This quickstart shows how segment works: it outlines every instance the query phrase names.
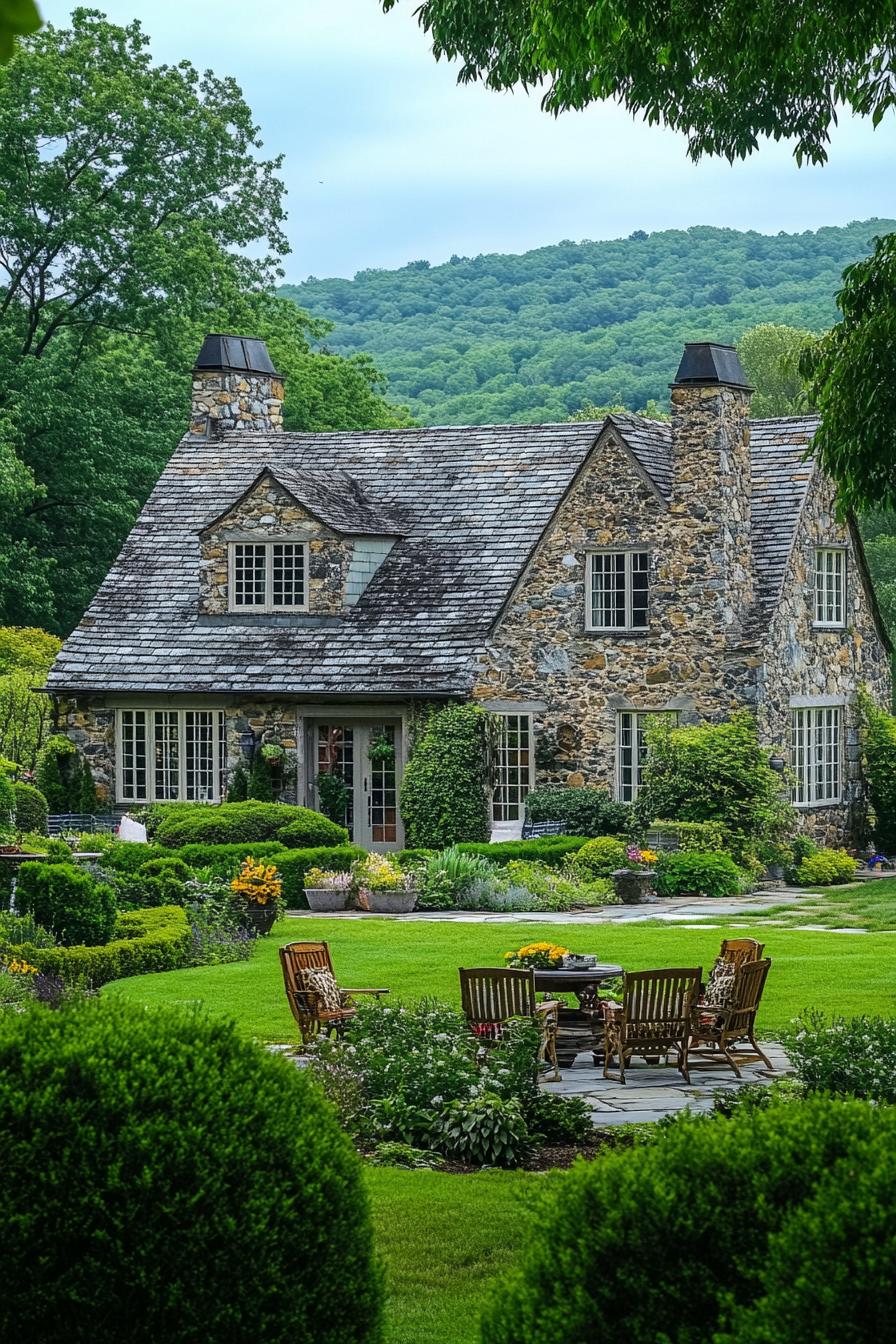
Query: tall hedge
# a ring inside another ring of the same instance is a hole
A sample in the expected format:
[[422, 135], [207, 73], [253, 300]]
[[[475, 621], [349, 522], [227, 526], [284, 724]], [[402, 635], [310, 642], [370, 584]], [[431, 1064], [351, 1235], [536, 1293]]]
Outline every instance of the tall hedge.
[[116, 897], [111, 887], [94, 879], [90, 874], [72, 864], [37, 861], [22, 864], [17, 871], [16, 906], [20, 912], [32, 914], [36, 922], [53, 933], [60, 942], [69, 945], [80, 944], [95, 945], [105, 943], [112, 933], [116, 918]]
[[381, 1281], [373, 1253], [370, 1220], [359, 1160], [318, 1088], [302, 1070], [239, 1038], [231, 1023], [181, 1011], [151, 1011], [111, 999], [94, 1000], [53, 1012], [41, 1008], [0, 1018], [0, 1144], [5, 1172], [0, 1191], [5, 1286], [0, 1298], [0, 1337], [56, 1344], [194, 1344], [199, 1340], [252, 1344], [376, 1344], [381, 1338]]
[[400, 794], [400, 805], [408, 847], [441, 849], [460, 842], [483, 842], [489, 839], [490, 830], [488, 747], [492, 717], [478, 705], [451, 705], [431, 713], [423, 724], [404, 772]]
[[626, 832], [630, 822], [630, 805], [612, 800], [606, 790], [591, 786], [576, 788], [555, 785], [541, 787], [530, 792], [526, 799], [526, 818], [536, 822], [559, 822], [564, 824], [567, 834], [592, 838]]
[[347, 831], [319, 813], [307, 808], [272, 802], [249, 801], [241, 803], [179, 805], [167, 812], [155, 831], [155, 843], [175, 849], [190, 844], [229, 844], [280, 839], [280, 832], [286, 832], [285, 843], [292, 847], [300, 847], [345, 844], [348, 839]]
[[896, 853], [896, 718], [880, 709], [866, 694], [859, 699], [862, 718], [862, 741], [865, 773], [869, 800], [875, 818], [874, 837], [877, 847], [887, 854]]
[[482, 1344], [569, 1344], [573, 1341], [612, 1340], [614, 1344], [760, 1344], [813, 1344], [830, 1339], [869, 1344], [892, 1338], [892, 1306], [896, 1277], [896, 1235], [892, 1215], [896, 1110], [860, 1102], [815, 1099], [714, 1120], [683, 1118], [654, 1143], [576, 1166], [559, 1177], [521, 1261], [485, 1314]]

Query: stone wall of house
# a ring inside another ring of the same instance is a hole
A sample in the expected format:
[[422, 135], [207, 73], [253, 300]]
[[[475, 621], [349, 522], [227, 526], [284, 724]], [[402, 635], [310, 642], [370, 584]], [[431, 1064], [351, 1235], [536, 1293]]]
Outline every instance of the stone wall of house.
[[284, 539], [308, 542], [308, 609], [311, 614], [329, 615], [340, 614], [345, 608], [346, 581], [353, 554], [353, 543], [324, 527], [278, 485], [272, 477], [263, 479], [221, 519], [200, 537], [199, 608], [203, 614], [222, 614], [228, 611], [228, 543], [234, 541], [266, 541]]
[[[759, 725], [765, 741], [786, 752], [789, 746], [791, 701], [798, 696], [800, 705], [843, 702], [846, 800], [842, 807], [823, 807], [814, 811], [800, 809], [801, 825], [822, 842], [840, 844], [853, 836], [864, 809], [860, 765], [859, 728], [855, 700], [856, 692], [864, 686], [877, 702], [888, 709], [891, 699], [890, 657], [879, 635], [851, 530], [835, 518], [833, 486], [818, 471], [812, 478], [779, 603], [768, 632], [758, 690]], [[814, 629], [815, 548], [831, 545], [847, 547], [845, 629]]]
[[90, 764], [97, 790], [98, 799], [102, 805], [115, 803], [115, 711], [102, 702], [89, 699], [59, 698], [54, 705], [55, 730], [69, 738]]
[[[535, 711], [537, 779], [541, 781], [614, 785], [617, 715], [620, 710], [677, 710], [681, 722], [723, 717], [754, 695], [756, 656], [735, 647], [736, 622], [724, 619], [730, 604], [724, 580], [729, 544], [719, 524], [723, 491], [734, 487], [713, 468], [718, 436], [710, 436], [704, 418], [693, 432], [703, 447], [692, 444], [677, 465], [676, 489], [669, 504], [654, 489], [627, 451], [608, 429], [542, 540], [488, 646], [477, 673], [474, 696], [485, 703], [526, 702], [542, 706]], [[603, 548], [646, 548], [650, 551], [649, 626], [645, 632], [612, 634], [585, 632], [585, 564], [588, 551]], [[738, 417], [740, 403], [723, 401], [724, 414]]]
[[247, 371], [193, 370], [190, 433], [202, 435], [235, 429], [244, 430], [279, 431], [283, 429], [282, 407], [284, 395], [283, 381], [275, 376]]

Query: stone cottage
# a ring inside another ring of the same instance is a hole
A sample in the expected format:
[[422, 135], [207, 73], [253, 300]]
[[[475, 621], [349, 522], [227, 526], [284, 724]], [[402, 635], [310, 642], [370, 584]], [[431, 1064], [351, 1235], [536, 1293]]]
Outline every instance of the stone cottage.
[[733, 347], [688, 344], [672, 387], [670, 423], [614, 414], [603, 422], [306, 434], [282, 431], [283, 386], [262, 341], [210, 335], [194, 368], [192, 420], [105, 582], [48, 676], [61, 725], [90, 759], [97, 779], [117, 806], [169, 799], [219, 800], [235, 767], [266, 743], [284, 748], [280, 795], [317, 806], [319, 775], [339, 772], [348, 788], [347, 819], [357, 842], [379, 849], [403, 844], [398, 791], [415, 715], [423, 704], [472, 697], [501, 716], [503, 731], [492, 806], [497, 829], [518, 825], [528, 789], [544, 781], [601, 784], [626, 801], [637, 796], [649, 715], [672, 714], [682, 724], [723, 718], [740, 705], [754, 710], [769, 751], [786, 752], [797, 778], [794, 800], [807, 826], [823, 838], [843, 837], [860, 792], [855, 694], [864, 685], [881, 704], [890, 703], [889, 645], [875, 604], [856, 527], [835, 518], [832, 487], [807, 455], [817, 422], [812, 417], [749, 421], [750, 389]]

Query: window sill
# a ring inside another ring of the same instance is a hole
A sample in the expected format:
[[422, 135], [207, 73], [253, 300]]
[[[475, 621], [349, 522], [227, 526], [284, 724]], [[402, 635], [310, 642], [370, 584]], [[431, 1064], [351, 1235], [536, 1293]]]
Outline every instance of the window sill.
[[797, 810], [803, 812], [839, 808], [846, 805], [845, 800], [841, 799], [830, 800], [807, 802], [795, 802], [791, 805]]
[[833, 624], [813, 621], [811, 628], [815, 631], [841, 633], [846, 630], [846, 622]]
[[585, 636], [594, 635], [607, 637], [627, 639], [632, 638], [643, 638], [649, 636], [651, 632], [650, 628], [614, 628], [585, 628], [584, 632]]

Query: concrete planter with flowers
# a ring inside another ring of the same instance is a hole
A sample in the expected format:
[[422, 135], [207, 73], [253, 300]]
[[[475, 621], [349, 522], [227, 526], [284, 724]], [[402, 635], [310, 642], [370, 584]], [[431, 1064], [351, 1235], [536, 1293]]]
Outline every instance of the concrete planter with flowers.
[[411, 873], [404, 873], [387, 854], [370, 853], [354, 864], [352, 872], [359, 908], [372, 914], [397, 914], [410, 913], [416, 904], [417, 896], [416, 876]]
[[351, 872], [324, 870], [312, 867], [306, 874], [304, 892], [309, 909], [318, 912], [333, 912], [347, 909], [350, 905], [353, 893], [353, 878]]

